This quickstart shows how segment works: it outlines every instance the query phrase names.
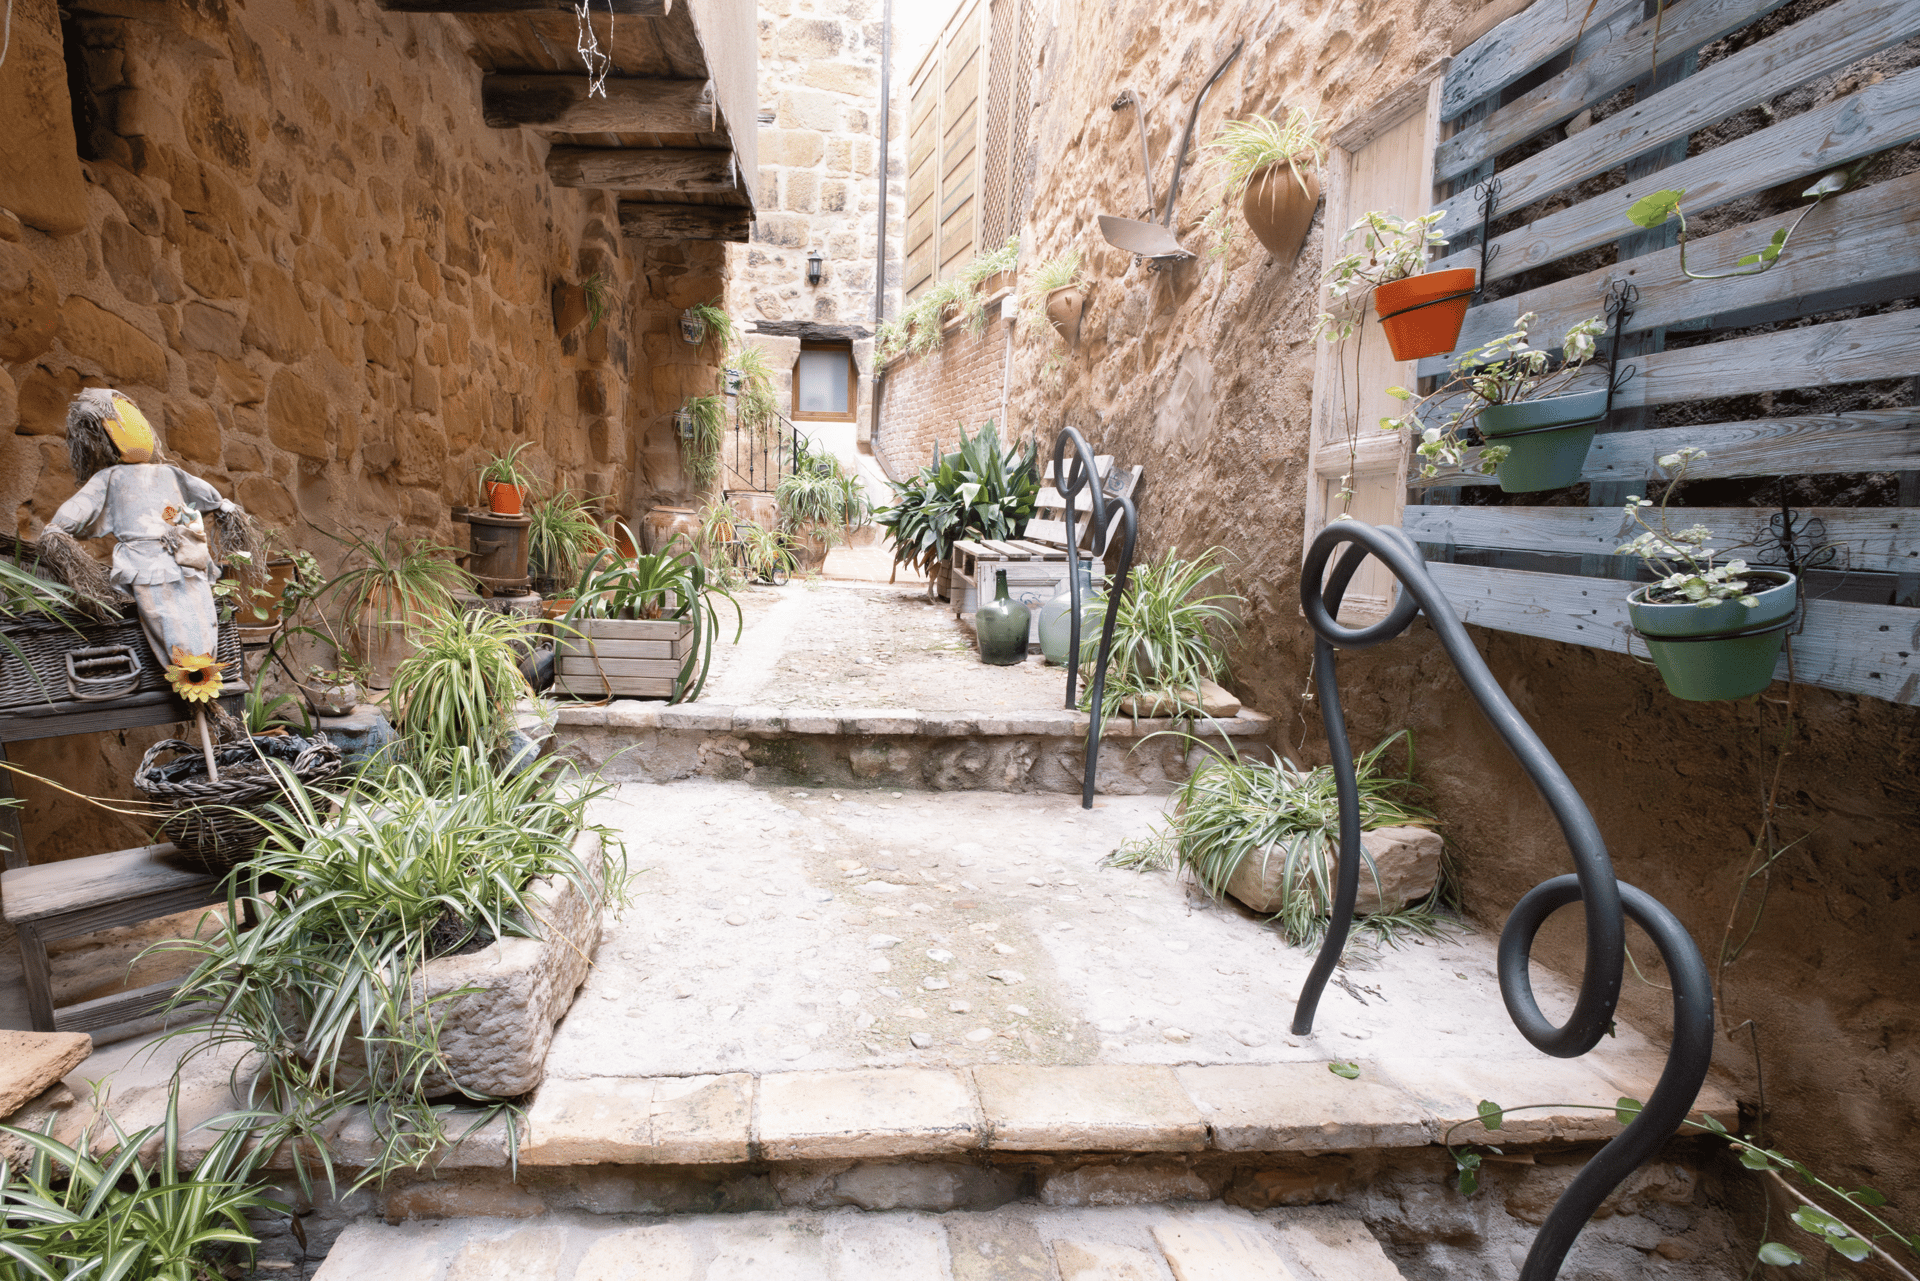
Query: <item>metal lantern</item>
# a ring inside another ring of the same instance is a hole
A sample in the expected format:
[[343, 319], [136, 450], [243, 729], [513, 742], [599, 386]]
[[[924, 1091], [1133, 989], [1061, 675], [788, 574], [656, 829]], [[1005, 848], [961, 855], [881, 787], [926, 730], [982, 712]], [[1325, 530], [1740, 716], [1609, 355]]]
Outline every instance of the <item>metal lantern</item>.
[[816, 286], [820, 284], [823, 277], [824, 255], [820, 250], [816, 249], [808, 255], [806, 279], [810, 286]]

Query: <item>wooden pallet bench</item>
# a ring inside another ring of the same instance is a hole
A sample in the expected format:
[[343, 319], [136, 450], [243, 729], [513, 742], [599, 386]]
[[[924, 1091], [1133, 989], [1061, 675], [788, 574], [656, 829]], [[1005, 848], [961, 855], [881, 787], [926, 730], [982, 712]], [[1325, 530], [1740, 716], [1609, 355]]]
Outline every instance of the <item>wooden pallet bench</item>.
[[1067, 583], [1068, 565], [1065, 550], [1026, 539], [1012, 540], [960, 540], [954, 544], [951, 595], [955, 616], [963, 621], [970, 621], [985, 591], [988, 600], [995, 589], [995, 571], [1006, 569], [1010, 596], [1026, 604], [1032, 612], [1029, 630], [1029, 645], [1038, 645], [1039, 607], [1062, 591]]

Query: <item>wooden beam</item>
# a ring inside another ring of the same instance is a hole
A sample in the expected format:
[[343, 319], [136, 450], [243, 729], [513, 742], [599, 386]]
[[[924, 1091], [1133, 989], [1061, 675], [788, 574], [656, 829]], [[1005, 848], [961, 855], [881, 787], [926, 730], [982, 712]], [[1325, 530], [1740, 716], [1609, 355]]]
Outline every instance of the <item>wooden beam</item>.
[[683, 194], [733, 195], [740, 192], [731, 150], [644, 148], [610, 149], [555, 147], [547, 157], [547, 173], [556, 186], [673, 192]]
[[536, 127], [568, 133], [711, 133], [719, 129], [709, 81], [693, 79], [609, 78], [604, 82], [605, 96], [589, 96], [587, 77], [566, 75], [486, 75], [481, 83], [484, 121], [493, 128]]
[[[463, 14], [570, 13], [575, 11], [573, 0], [377, 0], [380, 8], [394, 12]], [[673, 0], [593, 0], [593, 12], [597, 14], [611, 13], [617, 16], [660, 18], [670, 14]]]
[[749, 238], [752, 211], [745, 207], [623, 201], [618, 208], [622, 235], [638, 239], [670, 241], [709, 240], [744, 242]]

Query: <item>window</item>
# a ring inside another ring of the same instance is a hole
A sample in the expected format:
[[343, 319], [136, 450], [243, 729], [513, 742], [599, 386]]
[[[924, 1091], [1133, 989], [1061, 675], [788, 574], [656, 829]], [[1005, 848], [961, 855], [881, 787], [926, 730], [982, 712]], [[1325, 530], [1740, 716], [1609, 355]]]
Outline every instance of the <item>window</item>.
[[793, 417], [796, 421], [853, 421], [857, 398], [856, 368], [849, 346], [809, 342], [803, 342], [794, 370]]

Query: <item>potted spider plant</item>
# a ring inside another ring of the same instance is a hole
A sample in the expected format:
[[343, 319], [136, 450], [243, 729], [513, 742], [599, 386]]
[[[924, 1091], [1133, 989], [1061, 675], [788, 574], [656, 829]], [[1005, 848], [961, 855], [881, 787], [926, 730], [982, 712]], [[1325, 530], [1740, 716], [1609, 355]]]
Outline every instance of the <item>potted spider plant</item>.
[[[1686, 448], [1656, 460], [1668, 483], [1659, 501], [1631, 495], [1623, 508], [1628, 522], [1641, 531], [1616, 549], [1619, 555], [1638, 555], [1657, 580], [1634, 590], [1628, 597], [1631, 624], [1643, 638], [1670, 694], [1687, 701], [1714, 701], [1743, 698], [1762, 692], [1770, 683], [1798, 602], [1797, 575], [1780, 569], [1752, 569], [1741, 559], [1720, 560], [1711, 530], [1697, 523], [1676, 531], [1671, 524], [1669, 504], [1693, 463], [1706, 456], [1703, 450]], [[1655, 521], [1647, 520], [1648, 508], [1658, 508]]]
[[518, 517], [522, 514], [526, 494], [533, 484], [533, 476], [520, 462], [521, 455], [532, 445], [528, 442], [513, 447], [505, 454], [492, 457], [483, 467], [480, 474], [481, 486], [488, 510], [493, 515]]
[[1042, 314], [1069, 346], [1077, 344], [1086, 301], [1087, 282], [1080, 271], [1081, 255], [1077, 249], [1062, 256], [1044, 261], [1035, 270], [1026, 290], [1027, 310]]
[[608, 544], [606, 534], [594, 517], [590, 505], [601, 500], [582, 497], [567, 487], [534, 502], [530, 508], [528, 538], [532, 589], [546, 597], [572, 585], [585, 558]]
[[1326, 161], [1327, 149], [1313, 115], [1296, 106], [1277, 121], [1257, 114], [1224, 124], [1209, 147], [1226, 169], [1226, 199], [1238, 196], [1247, 226], [1269, 253], [1290, 263], [1298, 253], [1308, 231], [1321, 195], [1317, 171]]
[[1319, 318], [1318, 333], [1326, 341], [1340, 341], [1353, 332], [1364, 316], [1370, 298], [1396, 361], [1409, 361], [1447, 353], [1457, 342], [1475, 283], [1475, 270], [1464, 268], [1422, 273], [1431, 252], [1448, 244], [1437, 228], [1445, 213], [1437, 210], [1410, 220], [1377, 210], [1364, 214], [1342, 237], [1343, 245], [1360, 236], [1361, 248], [1333, 262], [1322, 279], [1334, 307]]
[[[1102, 714], [1159, 714], [1170, 703], [1177, 715], [1204, 716], [1209, 691], [1227, 672], [1223, 636], [1233, 635], [1242, 598], [1232, 592], [1210, 590], [1212, 580], [1223, 573], [1222, 548], [1214, 547], [1190, 559], [1180, 558], [1177, 547], [1131, 571], [1118, 607], [1104, 690]], [[1101, 631], [1082, 631], [1082, 668], [1090, 673], [1096, 660]], [[1104, 622], [1108, 596], [1103, 592], [1096, 597], [1094, 615]], [[1082, 690], [1082, 706], [1089, 705], [1090, 684]]]
[[1002, 246], [978, 255], [957, 273], [959, 280], [973, 291], [982, 302], [1012, 288], [1018, 259], [1019, 241], [1017, 235], [1008, 238]]
[[851, 529], [868, 523], [869, 508], [859, 476], [850, 473], [838, 457], [824, 450], [816, 451], [810, 439], [797, 440], [795, 469], [778, 482], [775, 495], [781, 531], [801, 546], [800, 564], [815, 569], [831, 547], [840, 544]]
[[347, 565], [315, 594], [334, 603], [352, 644], [353, 658], [365, 672], [367, 685], [382, 690], [390, 684], [394, 668], [411, 650], [414, 630], [454, 610], [454, 592], [472, 590], [473, 578], [452, 559], [456, 550], [423, 539], [404, 540], [390, 526], [377, 540], [354, 534], [333, 537], [347, 548]]
[[689, 477], [698, 488], [705, 489], [719, 475], [721, 451], [727, 424], [727, 405], [723, 395], [716, 393], [689, 398], [675, 416], [675, 423], [683, 464]]
[[696, 305], [683, 310], [679, 318], [679, 332], [683, 341], [697, 346], [711, 338], [717, 339], [723, 347], [730, 346], [736, 337], [733, 322], [720, 304], [719, 298], [710, 302]]
[[[1387, 393], [1410, 404], [1401, 417], [1382, 419], [1382, 428], [1417, 431], [1425, 476], [1434, 477], [1441, 465], [1461, 465], [1464, 431], [1473, 426], [1487, 442], [1477, 462], [1481, 473], [1497, 475], [1503, 492], [1532, 492], [1563, 487], [1578, 481], [1597, 425], [1607, 412], [1608, 387], [1574, 389], [1573, 385], [1597, 351], [1596, 340], [1605, 324], [1598, 316], [1572, 326], [1563, 339], [1560, 359], [1528, 343], [1528, 330], [1538, 317], [1530, 312], [1517, 318], [1514, 330], [1462, 355], [1453, 374], [1426, 397], [1396, 386]], [[1426, 424], [1442, 410], [1448, 414], [1438, 427]]]
[[688, 550], [622, 557], [610, 550], [599, 553], [583, 574], [572, 609], [563, 617], [571, 632], [555, 645], [555, 692], [589, 698], [628, 696], [663, 698], [674, 703], [697, 698], [704, 685], [719, 627], [715, 596], [724, 599], [736, 609], [736, 644], [744, 621], [734, 598], [712, 579], [699, 556]]

